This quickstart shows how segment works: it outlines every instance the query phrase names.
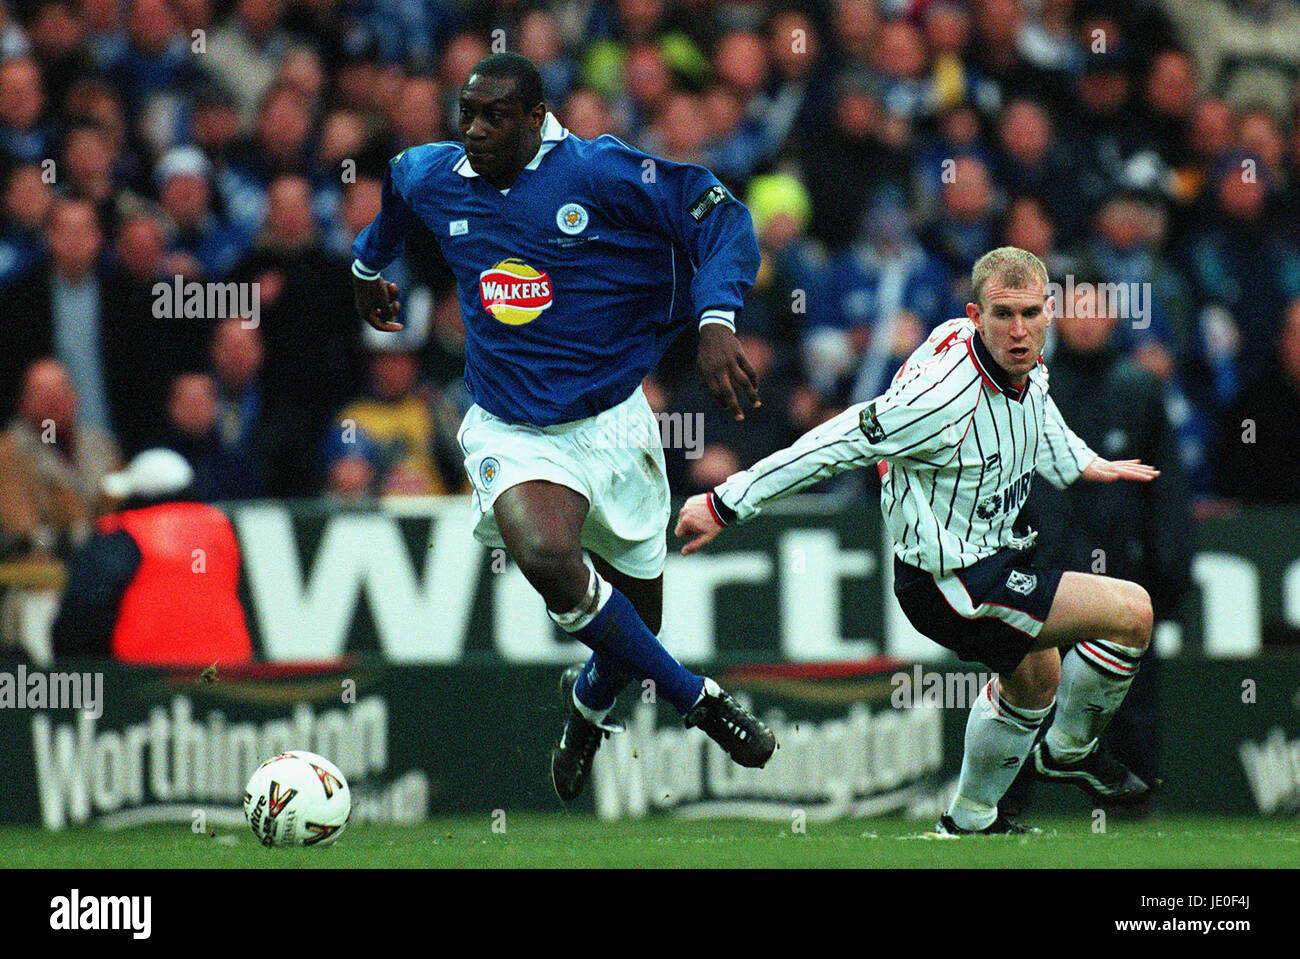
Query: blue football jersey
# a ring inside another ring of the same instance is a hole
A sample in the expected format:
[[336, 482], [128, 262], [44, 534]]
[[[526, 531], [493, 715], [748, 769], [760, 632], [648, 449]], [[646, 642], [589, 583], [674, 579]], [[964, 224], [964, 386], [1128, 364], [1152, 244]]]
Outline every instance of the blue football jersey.
[[477, 404], [507, 421], [546, 426], [596, 415], [628, 397], [685, 325], [699, 318], [731, 322], [755, 278], [760, 257], [750, 214], [706, 168], [652, 157], [607, 134], [591, 141], [572, 135], [548, 113], [540, 152], [507, 191], [500, 191], [472, 171], [462, 143], [442, 142], [410, 148], [391, 160], [384, 178], [382, 211], [354, 242], [355, 270], [362, 276], [382, 270], [400, 253], [411, 230], [420, 222], [433, 232], [455, 276], [466, 333], [466, 386]]

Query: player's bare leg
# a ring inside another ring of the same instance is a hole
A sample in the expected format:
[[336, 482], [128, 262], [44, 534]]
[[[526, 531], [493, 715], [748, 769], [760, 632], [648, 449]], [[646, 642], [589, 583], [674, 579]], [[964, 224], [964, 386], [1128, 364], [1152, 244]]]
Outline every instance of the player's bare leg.
[[1064, 573], [1050, 612], [1035, 644], [1036, 654], [1055, 654], [1054, 646], [1067, 650], [1061, 655], [1056, 715], [1042, 742], [1033, 750], [1034, 771], [1042, 778], [1073, 783], [1097, 801], [1129, 806], [1141, 802], [1149, 792], [1148, 785], [1100, 748], [1099, 737], [1123, 701], [1150, 640], [1153, 621], [1151, 601], [1144, 587], [1128, 581], [1076, 572]]

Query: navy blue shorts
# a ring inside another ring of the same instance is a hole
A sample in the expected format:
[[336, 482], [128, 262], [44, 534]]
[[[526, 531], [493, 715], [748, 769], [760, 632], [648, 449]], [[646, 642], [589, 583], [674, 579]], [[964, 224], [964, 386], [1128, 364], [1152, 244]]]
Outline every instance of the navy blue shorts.
[[1001, 675], [1010, 675], [1030, 650], [1049, 612], [1064, 571], [1033, 565], [1034, 546], [1022, 550], [1004, 549], [985, 559], [940, 577], [895, 558], [895, 593], [905, 614], [918, 631], [957, 654], [963, 660], [984, 664]]

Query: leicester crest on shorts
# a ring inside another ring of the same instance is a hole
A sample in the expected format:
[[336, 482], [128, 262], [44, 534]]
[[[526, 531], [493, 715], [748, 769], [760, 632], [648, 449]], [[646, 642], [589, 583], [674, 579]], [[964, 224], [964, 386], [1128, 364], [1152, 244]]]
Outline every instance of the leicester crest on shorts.
[[1036, 574], [1028, 573], [1013, 569], [1008, 577], [1006, 585], [1009, 590], [1025, 596], [1030, 595], [1036, 586], [1037, 580]]
[[489, 456], [483, 459], [479, 468], [479, 476], [481, 485], [484, 490], [489, 490], [497, 477], [500, 467], [498, 460], [494, 457]]

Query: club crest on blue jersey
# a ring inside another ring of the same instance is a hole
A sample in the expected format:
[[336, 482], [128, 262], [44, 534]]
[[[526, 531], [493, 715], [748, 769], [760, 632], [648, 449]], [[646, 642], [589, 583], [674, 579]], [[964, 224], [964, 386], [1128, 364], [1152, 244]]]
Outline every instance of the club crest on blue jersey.
[[588, 226], [589, 216], [585, 208], [577, 203], [570, 202], [561, 206], [557, 212], [556, 219], [557, 225], [562, 232], [569, 235], [575, 235], [581, 232]]
[[479, 468], [479, 475], [481, 484], [484, 490], [490, 489], [499, 473], [500, 467], [498, 460], [494, 457], [489, 456], [483, 459]]

